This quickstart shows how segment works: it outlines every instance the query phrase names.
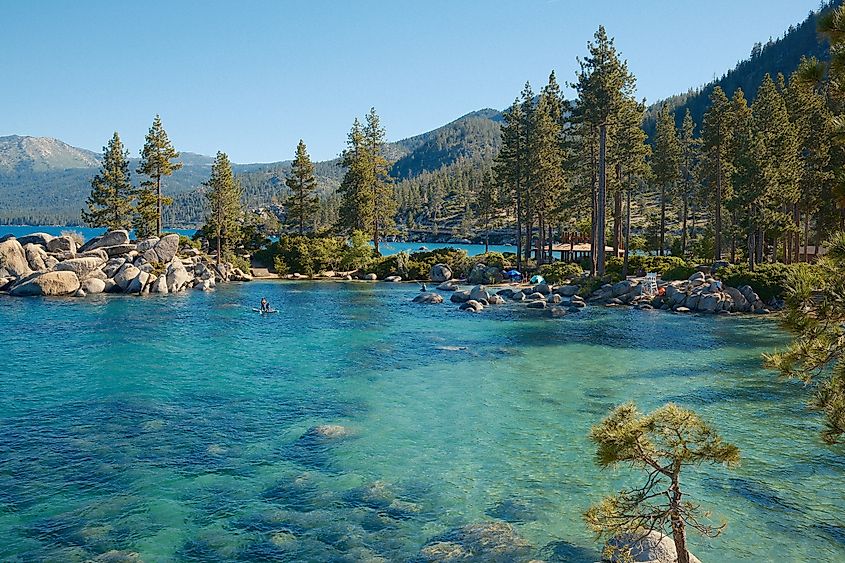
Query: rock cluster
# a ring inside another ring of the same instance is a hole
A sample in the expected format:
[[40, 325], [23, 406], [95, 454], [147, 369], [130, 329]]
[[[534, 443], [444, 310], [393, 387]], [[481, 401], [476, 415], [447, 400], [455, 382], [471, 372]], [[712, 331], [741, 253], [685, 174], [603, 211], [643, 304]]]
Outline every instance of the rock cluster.
[[[677, 551], [672, 538], [657, 531], [651, 531], [645, 534], [625, 534], [612, 538], [608, 541], [604, 552], [603, 561], [613, 563], [631, 561], [654, 563], [675, 563], [677, 559]], [[699, 559], [690, 553], [690, 563], [700, 563]]]
[[749, 285], [735, 288], [725, 286], [719, 281], [707, 276], [702, 272], [696, 272], [686, 280], [668, 282], [658, 281], [659, 292], [656, 296], [645, 294], [643, 284], [636, 280], [627, 280], [605, 285], [591, 295], [590, 301], [612, 306], [617, 305], [629, 305], [641, 308], [658, 308], [682, 313], [695, 312], [710, 314], [727, 313], [752, 313], [763, 314], [771, 312], [770, 308], [766, 306]]
[[108, 293], [175, 293], [186, 289], [211, 290], [221, 281], [250, 281], [251, 276], [225, 262], [218, 266], [208, 257], [191, 247], [180, 248], [179, 235], [171, 234], [135, 242], [130, 241], [128, 231], [114, 230], [92, 239], [81, 246], [70, 236], [53, 237], [44, 233], [36, 233], [19, 238], [7, 237], [0, 241], [0, 290], [14, 296], [45, 296], [70, 295], [81, 297], [89, 294]]

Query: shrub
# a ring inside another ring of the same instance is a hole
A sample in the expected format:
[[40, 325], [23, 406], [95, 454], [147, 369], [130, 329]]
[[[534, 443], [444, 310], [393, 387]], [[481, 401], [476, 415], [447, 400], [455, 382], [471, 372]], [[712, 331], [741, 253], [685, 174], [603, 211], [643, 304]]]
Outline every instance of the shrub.
[[279, 241], [256, 253], [256, 258], [265, 264], [272, 263], [277, 273], [282, 274], [291, 272], [306, 275], [311, 275], [321, 271], [338, 269], [345, 243], [343, 238], [298, 236], [284, 235]]
[[813, 268], [813, 266], [803, 263], [798, 263], [789, 265], [781, 263], [764, 263], [756, 266], [753, 272], [744, 264], [728, 266], [719, 270], [718, 275], [725, 285], [733, 287], [748, 285], [758, 294], [763, 301], [768, 301], [774, 298], [780, 298], [785, 295], [789, 277], [791, 272], [797, 269]]
[[583, 274], [583, 270], [579, 264], [560, 262], [555, 263], [542, 266], [539, 273], [545, 278], [547, 282], [555, 284], [560, 283], [565, 280], [570, 280], [579, 277]]
[[663, 280], [671, 281], [678, 280], [686, 280], [697, 271], [694, 267], [687, 265], [683, 265], [674, 267], [664, 272], [661, 276]]
[[367, 236], [362, 231], [356, 231], [352, 233], [345, 249], [343, 250], [341, 258], [341, 267], [345, 270], [352, 270], [364, 268], [374, 259], [374, 249], [370, 244]]
[[231, 254], [225, 258], [232, 266], [239, 269], [247, 274], [251, 273], [250, 272], [251, 266], [250, 261], [246, 258], [240, 255], [235, 254]]
[[197, 249], [201, 249], [201, 244], [199, 241], [180, 234], [179, 237], [179, 248], [186, 247], [191, 247]]

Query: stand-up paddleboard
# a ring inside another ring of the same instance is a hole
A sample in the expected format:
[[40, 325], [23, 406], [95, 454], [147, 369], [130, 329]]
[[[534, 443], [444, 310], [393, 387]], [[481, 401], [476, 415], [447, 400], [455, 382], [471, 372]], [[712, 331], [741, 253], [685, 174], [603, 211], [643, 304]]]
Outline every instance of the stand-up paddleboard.
[[257, 308], [252, 308], [252, 311], [257, 312], [261, 314], [267, 314], [278, 313], [278, 311], [279, 310], [271, 309], [267, 311], [262, 311], [261, 309]]

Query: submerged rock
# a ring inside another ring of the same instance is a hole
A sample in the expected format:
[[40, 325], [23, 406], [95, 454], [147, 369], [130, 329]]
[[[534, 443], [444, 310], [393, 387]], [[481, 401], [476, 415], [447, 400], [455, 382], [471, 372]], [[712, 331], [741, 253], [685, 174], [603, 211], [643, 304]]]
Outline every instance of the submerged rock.
[[351, 431], [347, 427], [336, 424], [322, 424], [310, 428], [302, 435], [300, 439], [335, 439], [347, 437], [351, 435]]
[[449, 562], [492, 563], [512, 563], [529, 561], [533, 552], [531, 544], [517, 534], [516, 530], [509, 524], [501, 522], [486, 522], [456, 528], [433, 538], [421, 549], [414, 561], [421, 563]]

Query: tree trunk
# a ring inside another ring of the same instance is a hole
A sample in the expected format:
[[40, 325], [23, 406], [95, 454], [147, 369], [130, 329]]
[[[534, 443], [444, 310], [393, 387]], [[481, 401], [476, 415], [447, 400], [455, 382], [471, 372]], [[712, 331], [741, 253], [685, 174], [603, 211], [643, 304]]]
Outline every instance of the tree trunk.
[[666, 187], [664, 183], [661, 187], [660, 207], [661, 211], [660, 220], [660, 229], [659, 238], [660, 244], [659, 253], [660, 257], [665, 255], [665, 233], [666, 211]]
[[688, 204], [688, 197], [686, 192], [683, 199], [682, 220], [682, 234], [681, 243], [682, 257], [686, 257], [687, 245], [687, 226]]
[[721, 157], [721, 142], [717, 146], [716, 179], [716, 195], [715, 218], [715, 260], [720, 262], [722, 255], [722, 238], [721, 234], [722, 226], [721, 210], [722, 204], [722, 188]]
[[679, 485], [679, 476], [676, 472], [672, 477], [672, 483], [670, 489], [670, 518], [673, 540], [676, 548], [677, 556], [677, 563], [690, 563], [689, 553], [687, 548], [684, 522], [680, 515], [680, 511], [682, 503], [682, 495]]
[[156, 237], [161, 237], [162, 229], [162, 207], [161, 184], [161, 175], [159, 172], [156, 177], [157, 210], [156, 233]]
[[521, 246], [522, 237], [521, 202], [520, 189], [517, 182], [516, 191], [516, 227], [517, 231], [516, 244], [516, 256], [517, 270], [521, 272], [522, 270], [522, 244]]
[[804, 217], [804, 245], [803, 260], [805, 263], [808, 262], [808, 255], [809, 233], [809, 212], [805, 212]]
[[606, 214], [605, 210], [606, 204], [606, 138], [607, 126], [604, 122], [600, 127], [598, 175], [597, 212], [597, 238], [596, 243], [598, 254], [596, 262], [597, 272], [598, 276], [604, 276], [605, 272], [605, 228]]
[[622, 175], [622, 167], [621, 163], [617, 163], [615, 168], [617, 184], [617, 189], [614, 190], [614, 207], [613, 216], [614, 220], [613, 229], [613, 238], [612, 245], [614, 252], [614, 257], [618, 257], [618, 252], [621, 245], [622, 233], [623, 206]]
[[590, 266], [591, 270], [590, 273], [591, 277], [595, 277], [597, 270], [597, 259], [596, 246], [598, 235], [597, 229], [598, 215], [597, 180], [597, 166], [595, 150], [595, 131], [592, 125], [590, 131], [591, 136], [590, 145], [591, 175], [591, 199], [592, 203], [591, 216], [590, 252], [591, 259]]
[[626, 191], [626, 208], [625, 213], [626, 217], [625, 226], [625, 235], [623, 255], [623, 278], [627, 277], [628, 273], [629, 249], [631, 226], [631, 186], [629, 185]]

